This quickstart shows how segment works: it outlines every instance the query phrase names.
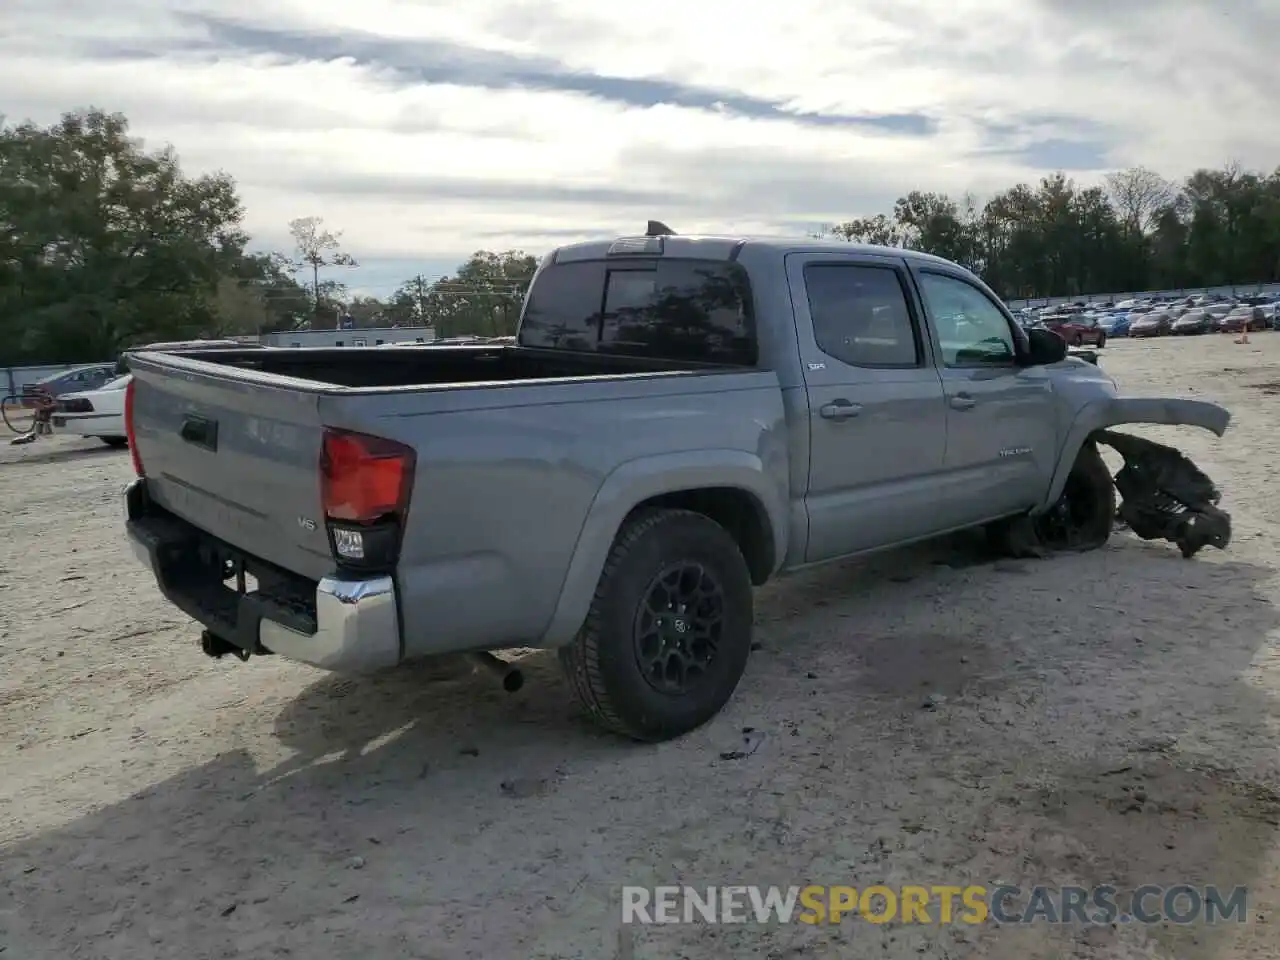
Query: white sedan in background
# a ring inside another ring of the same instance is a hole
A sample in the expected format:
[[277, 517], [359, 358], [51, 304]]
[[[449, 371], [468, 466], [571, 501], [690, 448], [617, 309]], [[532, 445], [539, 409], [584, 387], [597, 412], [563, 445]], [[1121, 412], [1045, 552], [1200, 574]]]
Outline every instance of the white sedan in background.
[[109, 446], [116, 447], [127, 446], [124, 412], [125, 390], [131, 380], [131, 375], [124, 375], [95, 390], [63, 394], [56, 398], [56, 407], [52, 414], [52, 426], [55, 434], [96, 437]]

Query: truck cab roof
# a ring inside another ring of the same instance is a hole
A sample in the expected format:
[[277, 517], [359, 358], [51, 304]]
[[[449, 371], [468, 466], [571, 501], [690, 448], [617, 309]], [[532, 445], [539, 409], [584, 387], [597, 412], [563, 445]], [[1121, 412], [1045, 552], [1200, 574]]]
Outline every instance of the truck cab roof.
[[684, 258], [736, 260], [746, 246], [775, 251], [781, 254], [796, 252], [823, 252], [893, 257], [956, 267], [952, 262], [924, 252], [903, 248], [851, 243], [835, 240], [809, 238], [732, 235], [704, 235], [647, 234], [617, 237], [611, 240], [589, 240], [561, 246], [548, 255], [548, 263], [561, 263], [624, 256], [666, 256]]

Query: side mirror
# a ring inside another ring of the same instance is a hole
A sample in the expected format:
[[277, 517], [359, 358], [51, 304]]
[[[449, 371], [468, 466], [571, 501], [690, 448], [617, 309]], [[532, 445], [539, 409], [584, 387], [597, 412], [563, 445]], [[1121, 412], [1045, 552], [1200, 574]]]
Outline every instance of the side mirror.
[[1064, 338], [1048, 328], [1032, 328], [1027, 331], [1028, 347], [1024, 365], [1030, 366], [1049, 365], [1062, 361], [1067, 355], [1067, 344]]

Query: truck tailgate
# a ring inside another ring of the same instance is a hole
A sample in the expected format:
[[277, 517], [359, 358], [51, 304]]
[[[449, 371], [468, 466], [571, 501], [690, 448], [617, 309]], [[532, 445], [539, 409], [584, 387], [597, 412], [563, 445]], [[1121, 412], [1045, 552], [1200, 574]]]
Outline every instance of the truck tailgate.
[[153, 354], [134, 356], [131, 365], [134, 376], [133, 423], [136, 446], [147, 480], [148, 494], [158, 505], [245, 552], [297, 574], [318, 580], [333, 571], [321, 500], [319, 466], [323, 430], [318, 413], [320, 394], [312, 382], [219, 368], [209, 363]]

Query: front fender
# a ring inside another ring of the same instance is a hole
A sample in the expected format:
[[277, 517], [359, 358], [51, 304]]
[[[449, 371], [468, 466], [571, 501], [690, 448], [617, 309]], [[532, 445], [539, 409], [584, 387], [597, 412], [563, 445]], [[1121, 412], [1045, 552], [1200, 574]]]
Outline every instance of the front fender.
[[[786, 489], [780, 489], [758, 455], [735, 449], [708, 449], [644, 457], [622, 463], [605, 478], [592, 503], [574, 549], [554, 613], [539, 645], [543, 647], [558, 647], [570, 642], [584, 622], [614, 539], [626, 516], [638, 505], [654, 497], [682, 491], [718, 487], [739, 488], [754, 497], [767, 515], [774, 546], [775, 570], [786, 553], [787, 536]], [[785, 483], [785, 470], [779, 478]]]
[[1110, 397], [1091, 402], [1080, 409], [1072, 423], [1058, 456], [1049, 490], [1039, 509], [1044, 510], [1056, 502], [1061, 495], [1070, 472], [1082, 446], [1095, 431], [1127, 423], [1140, 423], [1196, 426], [1223, 437], [1232, 416], [1223, 406], [1206, 401], [1166, 398]]

